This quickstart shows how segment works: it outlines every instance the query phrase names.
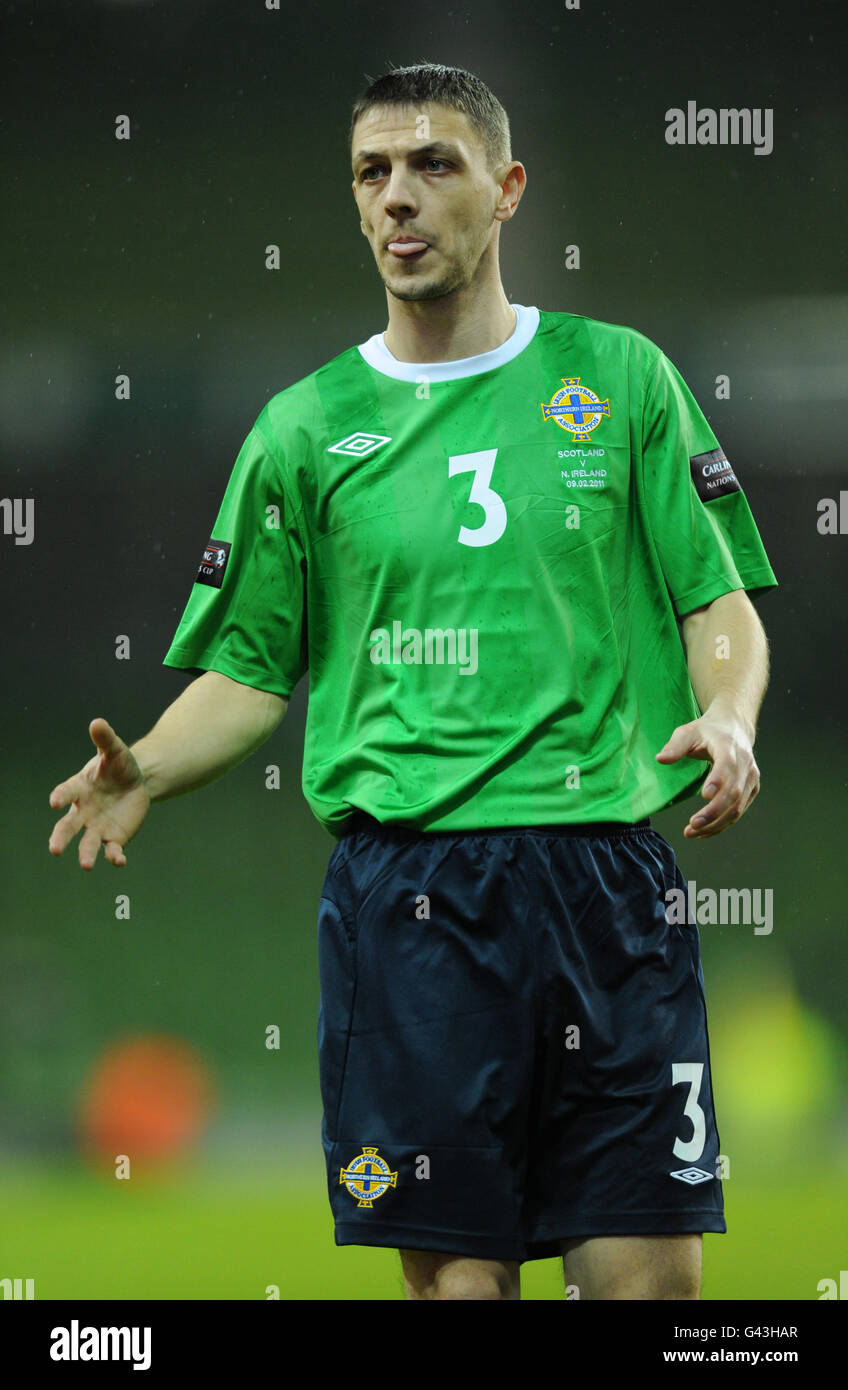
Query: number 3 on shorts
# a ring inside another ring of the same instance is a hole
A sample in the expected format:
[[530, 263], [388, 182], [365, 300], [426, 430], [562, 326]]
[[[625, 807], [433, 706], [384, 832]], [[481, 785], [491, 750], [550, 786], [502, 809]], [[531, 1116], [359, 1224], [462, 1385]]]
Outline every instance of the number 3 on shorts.
[[705, 1115], [697, 1099], [700, 1089], [704, 1067], [704, 1063], [684, 1062], [672, 1064], [672, 1086], [687, 1082], [690, 1088], [683, 1113], [692, 1123], [694, 1132], [688, 1142], [676, 1137], [673, 1147], [674, 1157], [691, 1163], [701, 1157], [704, 1147], [706, 1131]]

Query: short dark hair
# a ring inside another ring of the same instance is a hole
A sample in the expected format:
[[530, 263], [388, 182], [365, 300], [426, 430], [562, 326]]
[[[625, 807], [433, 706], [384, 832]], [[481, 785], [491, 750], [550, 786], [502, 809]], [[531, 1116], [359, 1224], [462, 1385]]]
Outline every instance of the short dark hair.
[[463, 112], [480, 139], [490, 171], [512, 161], [509, 121], [505, 109], [482, 80], [467, 70], [428, 62], [396, 68], [375, 79], [370, 79], [370, 85], [357, 98], [353, 108], [348, 136], [348, 156], [352, 154], [353, 131], [357, 121], [372, 107], [391, 105], [420, 105], [426, 102], [437, 103]]

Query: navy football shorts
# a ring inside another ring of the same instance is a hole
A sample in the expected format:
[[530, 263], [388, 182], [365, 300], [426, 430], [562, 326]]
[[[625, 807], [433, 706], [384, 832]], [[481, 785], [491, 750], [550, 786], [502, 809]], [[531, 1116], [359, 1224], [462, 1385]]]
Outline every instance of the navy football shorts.
[[318, 1021], [319, 1071], [324, 1112], [322, 1132], [336, 1245], [356, 1244], [448, 1252], [478, 1258], [522, 1261], [559, 1255], [560, 1240], [572, 1237], [726, 1231], [697, 924], [668, 923], [665, 893], [686, 886], [671, 846], [648, 822], [427, 833], [380, 824], [360, 811], [332, 851], [320, 901], [318, 935], [321, 1004]]

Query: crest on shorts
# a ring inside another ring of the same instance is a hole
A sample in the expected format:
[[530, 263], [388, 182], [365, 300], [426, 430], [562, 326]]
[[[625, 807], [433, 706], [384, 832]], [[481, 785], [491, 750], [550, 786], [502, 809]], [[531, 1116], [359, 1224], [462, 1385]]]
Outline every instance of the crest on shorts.
[[397, 1187], [397, 1172], [391, 1172], [386, 1162], [378, 1153], [377, 1147], [363, 1146], [362, 1151], [348, 1166], [341, 1168], [339, 1182], [344, 1184], [350, 1194], [357, 1198], [358, 1207], [372, 1208], [374, 1201], [385, 1193], [389, 1187]]

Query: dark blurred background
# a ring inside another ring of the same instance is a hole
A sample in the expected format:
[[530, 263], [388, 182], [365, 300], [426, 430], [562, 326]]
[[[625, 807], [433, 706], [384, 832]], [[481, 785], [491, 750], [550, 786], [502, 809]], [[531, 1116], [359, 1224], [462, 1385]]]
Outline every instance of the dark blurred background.
[[[510, 300], [635, 326], [659, 344], [682, 370], [740, 476], [780, 585], [758, 603], [771, 645], [772, 673], [756, 741], [763, 788], [750, 814], [724, 835], [693, 844], [682, 837], [694, 800], [653, 818], [697, 886], [773, 889], [773, 932], [738, 924], [701, 927], [730, 1234], [707, 1238], [705, 1298], [810, 1298], [848, 1262], [848, 1099], [845, 994], [844, 705], [848, 536], [819, 534], [819, 501], [846, 489], [846, 99], [840, 5], [539, 3], [295, 5], [49, 1], [2, 5], [3, 309], [0, 331], [0, 451], [3, 497], [35, 500], [33, 544], [0, 534], [3, 611], [0, 1070], [0, 1277], [34, 1277], [36, 1297], [254, 1297], [399, 1298], [391, 1252], [334, 1248], [323, 1166], [316, 1048], [318, 895], [333, 842], [312, 818], [299, 787], [308, 682], [301, 682], [281, 727], [259, 753], [210, 789], [154, 807], [119, 874], [103, 861], [83, 874], [74, 844], [58, 862], [48, 854], [50, 788], [90, 758], [89, 720], [103, 714], [129, 743], [147, 731], [189, 678], [162, 665], [238, 449], [267, 398], [387, 325], [385, 294], [355, 212], [346, 142], [351, 102], [390, 65], [429, 60], [471, 68], [504, 104], [529, 181], [517, 215], [501, 232], [502, 283]], [[85, 1156], [79, 1108], [108, 1056], [132, 1036], [164, 1036], [191, 1050], [216, 1101], [188, 1144], [169, 1152], [169, 1119], [146, 1116], [168, 1161], [155, 1177], [122, 1184]], [[665, 111], [698, 106], [773, 109], [774, 148], [667, 145]], [[529, 1297], [562, 1297], [554, 1261], [524, 1267]], [[131, 376], [131, 400], [115, 400], [117, 374]], [[267, 244], [280, 245], [281, 270], [265, 269]], [[281, 790], [265, 790], [267, 765], [280, 766]], [[129, 116], [131, 139], [115, 140], [117, 116]], [[580, 246], [580, 270], [566, 269], [566, 246]], [[716, 376], [730, 377], [730, 399], [715, 399]], [[118, 635], [130, 637], [130, 660], [115, 659]], [[268, 1026], [280, 1027], [280, 1050], [265, 1047]], [[117, 894], [129, 895], [130, 917], [116, 917]]]

